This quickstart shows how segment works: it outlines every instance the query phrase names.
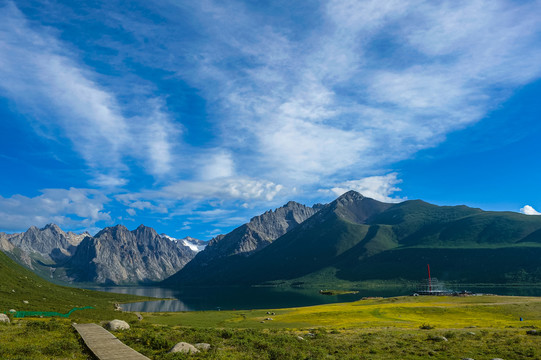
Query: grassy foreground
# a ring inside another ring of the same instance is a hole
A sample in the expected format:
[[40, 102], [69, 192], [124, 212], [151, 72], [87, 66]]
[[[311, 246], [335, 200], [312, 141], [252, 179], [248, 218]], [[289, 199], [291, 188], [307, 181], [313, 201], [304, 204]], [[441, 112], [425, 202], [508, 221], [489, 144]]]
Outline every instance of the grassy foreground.
[[[460, 359], [464, 358], [483, 359], [541, 359], [541, 336], [529, 335], [526, 331], [541, 327], [541, 298], [524, 297], [480, 296], [476, 297], [406, 297], [366, 300], [349, 303], [276, 310], [186, 312], [182, 313], [143, 313], [144, 321], [129, 320], [132, 329], [114, 334], [124, 342], [152, 359], [426, 359]], [[88, 355], [70, 325], [70, 320], [40, 319], [14, 321], [11, 325], [0, 325], [0, 358], [17, 359], [85, 359]], [[209, 351], [192, 355], [168, 354], [168, 350], [176, 343], [182, 341], [193, 343], [204, 342], [213, 345]]]
[[95, 309], [76, 311], [69, 318], [75, 321], [88, 321], [105, 320], [115, 316], [126, 319], [135, 319], [134, 315], [127, 313], [122, 314], [114, 310], [114, 303], [148, 300], [152, 298], [130, 295], [101, 292], [61, 286], [48, 282], [31, 271], [17, 264], [0, 251], [0, 314], [13, 309], [19, 311], [40, 311], [44, 312], [53, 311], [64, 314], [75, 307], [91, 306]]
[[43, 359], [87, 359], [89, 355], [71, 327], [71, 322], [95, 322], [117, 318], [127, 320], [137, 319], [134, 314], [118, 312], [114, 310], [114, 304], [121, 302], [140, 301], [150, 298], [93, 291], [68, 287], [59, 286], [46, 281], [29, 270], [15, 263], [0, 251], [0, 313], [4, 313], [10, 310], [24, 311], [57, 312], [64, 314], [75, 307], [91, 306], [94, 308], [72, 312], [69, 319], [59, 318], [51, 318], [11, 319], [11, 324], [0, 323], [0, 359], [18, 360]]

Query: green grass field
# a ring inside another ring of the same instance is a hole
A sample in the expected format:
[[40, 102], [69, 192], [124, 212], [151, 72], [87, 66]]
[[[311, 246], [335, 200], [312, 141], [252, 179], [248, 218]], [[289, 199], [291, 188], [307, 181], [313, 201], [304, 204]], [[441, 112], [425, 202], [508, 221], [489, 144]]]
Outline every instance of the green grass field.
[[[287, 309], [238, 311], [214, 311], [167, 313], [148, 313], [144, 315], [147, 322], [160, 325], [177, 326], [233, 328], [290, 328], [321, 327], [346, 329], [357, 328], [379, 328], [416, 329], [424, 323], [429, 323], [438, 328], [457, 328], [476, 327], [500, 329], [511, 327], [530, 326], [541, 327], [541, 298], [530, 297], [482, 296], [456, 297], [415, 297], [408, 296], [381, 299], [363, 300], [351, 303], [333, 304]], [[269, 317], [268, 311], [275, 312], [272, 321], [260, 322]], [[520, 317], [526, 320], [521, 322]]]
[[[242, 311], [215, 311], [168, 313], [143, 313], [144, 321], [138, 321], [130, 314], [113, 313], [111, 318], [127, 318], [132, 329], [114, 333], [119, 339], [152, 359], [414, 359], [460, 359], [469, 357], [475, 359], [541, 359], [541, 337], [527, 334], [528, 329], [541, 328], [541, 298], [529, 297], [473, 296], [469, 297], [402, 297], [366, 300], [348, 303], [286, 309]], [[0, 325], [0, 358], [13, 359], [86, 359], [88, 354], [71, 327], [71, 319], [14, 319], [11, 325]], [[168, 354], [168, 350], [180, 340], [192, 343], [205, 342], [212, 345], [212, 350], [193, 355]], [[103, 312], [99, 317], [80, 321], [101, 323]]]

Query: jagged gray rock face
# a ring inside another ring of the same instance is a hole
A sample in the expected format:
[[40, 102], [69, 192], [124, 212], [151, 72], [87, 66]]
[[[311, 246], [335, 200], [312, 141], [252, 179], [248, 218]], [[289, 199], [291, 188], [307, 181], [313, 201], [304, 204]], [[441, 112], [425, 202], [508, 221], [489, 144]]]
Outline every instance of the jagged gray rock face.
[[9, 242], [8, 237], [9, 235], [6, 234], [2, 232], [0, 232], [0, 250], [5, 252], [9, 252], [13, 250], [13, 245]]
[[[66, 233], [55, 224], [49, 224], [40, 229], [34, 226], [30, 227], [26, 232], [17, 234], [7, 235], [7, 239], [12, 246], [17, 248], [28, 255], [26, 258], [31, 258], [38, 255], [42, 261], [58, 263], [63, 262], [73, 255], [77, 246], [87, 234], [75, 234], [71, 232]], [[27, 264], [31, 266], [31, 263]]]
[[205, 249], [198, 254], [181, 272], [166, 280], [166, 283], [175, 284], [179, 278], [182, 282], [191, 277], [196, 279], [199, 273], [207, 271], [212, 264], [218, 266], [218, 260], [227, 258], [233, 256], [248, 256], [266, 247], [278, 238], [294, 228], [312, 216], [324, 206], [320, 204], [310, 207], [291, 201], [277, 209], [268, 211], [258, 216], [254, 217], [247, 223], [237, 228], [225, 235], [220, 235], [210, 240]]
[[94, 237], [87, 233], [77, 234], [61, 230], [57, 225], [50, 224], [41, 229], [33, 226], [23, 233], [13, 234], [0, 233], [0, 250], [9, 254], [22, 264], [45, 276], [68, 282], [79, 281], [107, 284], [132, 284], [159, 281], [175, 273], [194, 257], [197, 252], [184, 245], [184, 242], [172, 241], [157, 234], [155, 230], [142, 225], [132, 232], [120, 225], [104, 229]]
[[77, 281], [87, 281], [102, 284], [120, 284], [141, 283], [161, 280], [175, 273], [194, 257], [196, 253], [186, 246], [163, 238], [153, 229], [142, 225], [132, 231], [121, 225], [105, 228], [93, 237], [88, 236], [82, 241], [73, 257], [66, 264], [69, 275]]
[[270, 210], [259, 216], [254, 217], [247, 223], [235, 229], [226, 235], [217, 237], [211, 240], [205, 250], [198, 256], [207, 261], [218, 258], [239, 254], [247, 255], [260, 250], [316, 213], [318, 209], [316, 209], [291, 201], [274, 211]]

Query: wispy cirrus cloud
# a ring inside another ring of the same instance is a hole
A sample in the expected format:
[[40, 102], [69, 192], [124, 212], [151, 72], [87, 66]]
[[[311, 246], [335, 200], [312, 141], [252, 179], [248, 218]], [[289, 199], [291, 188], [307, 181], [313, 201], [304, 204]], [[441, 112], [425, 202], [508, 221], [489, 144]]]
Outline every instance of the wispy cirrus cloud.
[[134, 158], [141, 161], [143, 166], [149, 174], [160, 176], [171, 171], [174, 142], [180, 133], [180, 127], [172, 122], [160, 99], [149, 97], [145, 104], [145, 108], [139, 109], [140, 115], [127, 117], [124, 112], [134, 112], [120, 103], [115, 93], [99, 82], [101, 75], [78, 59], [79, 55], [70, 45], [59, 40], [55, 29], [31, 23], [12, 2], [7, 2], [0, 12], [0, 92], [15, 102], [18, 108], [30, 118], [42, 136], [49, 137], [51, 141], [69, 140], [73, 148], [85, 161], [95, 176], [94, 184], [99, 186], [122, 185], [128, 181], [120, 175], [129, 171], [126, 158]]
[[234, 177], [204, 180], [190, 181], [178, 181], [157, 190], [148, 190], [140, 192], [133, 192], [117, 195], [116, 198], [131, 207], [142, 209], [147, 208], [151, 210], [156, 210], [154, 203], [169, 204], [174, 208], [174, 204], [182, 201], [198, 203], [203, 202], [250, 201], [272, 201], [276, 196], [282, 192], [286, 192], [283, 186], [272, 182], [255, 179]]
[[209, 0], [192, 9], [210, 40], [199, 47], [192, 44], [191, 50], [200, 56], [192, 65], [198, 71], [187, 73], [179, 68], [178, 75], [205, 91], [206, 96], [222, 106], [219, 110], [220, 120], [228, 124], [223, 136], [241, 147], [249, 145], [254, 151], [243, 171], [262, 171], [269, 177], [304, 183], [330, 181], [343, 173], [358, 178], [395, 161], [407, 158], [417, 151], [437, 144], [445, 139], [445, 135], [479, 120], [521, 86], [538, 78], [541, 73], [541, 52], [537, 45], [541, 28], [536, 15], [541, 9], [539, 2], [484, 1], [414, 1], [334, 1], [321, 3], [318, 15], [322, 20], [314, 27], [284, 28], [273, 25], [274, 18], [266, 16], [239, 2], [224, 5]]
[[110, 214], [103, 208], [111, 200], [97, 190], [72, 188], [68, 189], [47, 189], [41, 190], [41, 195], [34, 197], [29, 197], [17, 195], [7, 198], [0, 196], [0, 228], [10, 231], [18, 231], [33, 226], [42, 226], [52, 222], [62, 226], [79, 229], [86, 228], [93, 228], [96, 223], [102, 221], [108, 222], [112, 220]]
[[[287, 195], [318, 201], [317, 196], [353, 189], [380, 200], [395, 201], [400, 180], [393, 171], [393, 163], [412, 157], [418, 151], [440, 144], [449, 133], [470, 126], [486, 116], [521, 87], [541, 78], [541, 25], [538, 20], [541, 7], [540, 1], [482, 0], [461, 1], [395, 0], [334, 0], [307, 3], [303, 6], [255, 4], [248, 2], [192, 1], [135, 2], [129, 12], [115, 2], [87, 6], [77, 18], [93, 31], [81, 31], [82, 41], [63, 36], [60, 24], [71, 21], [53, 5], [43, 5], [52, 13], [56, 12], [55, 21], [41, 21], [20, 12], [14, 2], [8, 2], [0, 10], [0, 92], [30, 118], [37, 132], [50, 141], [68, 142], [84, 162], [84, 174], [92, 174], [88, 184], [102, 188], [128, 208], [129, 214], [158, 213], [166, 217], [187, 216], [195, 209], [210, 211], [217, 206], [231, 212], [235, 207], [275, 206]], [[241, 209], [234, 213], [214, 213], [213, 221], [218, 225], [220, 216], [234, 219]]]

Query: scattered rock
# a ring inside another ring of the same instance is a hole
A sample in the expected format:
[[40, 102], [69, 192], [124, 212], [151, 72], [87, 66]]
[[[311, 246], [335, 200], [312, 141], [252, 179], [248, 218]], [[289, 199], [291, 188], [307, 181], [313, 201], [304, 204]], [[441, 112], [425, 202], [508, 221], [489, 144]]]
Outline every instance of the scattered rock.
[[297, 336], [297, 339], [301, 341], [304, 341], [305, 339], [303, 337], [299, 336]]
[[0, 322], [7, 323], [9, 324], [10, 323], [10, 319], [9, 318], [6, 314], [0, 313]]
[[472, 358], [464, 358], [461, 360], [475, 360]]
[[198, 349], [202, 351], [208, 351], [210, 349], [211, 345], [207, 343], [197, 343], [193, 346]]
[[112, 330], [110, 331], [126, 330], [130, 328], [129, 324], [126, 322], [122, 320], [114, 319], [116, 320], [111, 321], [106, 325], [107, 329]]
[[313, 338], [313, 337], [317, 336], [313, 333], [309, 333], [305, 336]]
[[23, 302], [24, 304], [28, 304], [29, 302], [27, 300], [23, 300]]
[[176, 353], [181, 352], [179, 353], [194, 354], [199, 352], [199, 351], [196, 347], [188, 343], [184, 342], [179, 342], [168, 352], [171, 353]]
[[122, 311], [122, 310], [121, 306], [117, 303], [115, 303], [114, 306], [114, 310], [117, 311]]
[[474, 336], [477, 334], [474, 332], [469, 332], [466, 334]]
[[135, 312], [135, 314], [137, 317], [139, 321], [142, 321], [143, 320], [143, 316], [138, 312]]
[[265, 321], [273, 321], [273, 318], [266, 318]]
[[447, 338], [443, 336], [436, 335], [434, 336], [429, 336], [428, 340], [430, 340], [440, 342], [442, 341], [447, 342], [448, 340]]
[[528, 330], [526, 333], [529, 335], [536, 335], [540, 336], [541, 334], [541, 332], [538, 332], [538, 331], [534, 329], [535, 330]]
[[265, 321], [260, 321], [260, 323], [265, 323]]
[[14, 309], [10, 309], [9, 312], [11, 313], [15, 313], [18, 312]]
[[490, 360], [502, 360], [504, 359], [498, 358], [493, 358]]

